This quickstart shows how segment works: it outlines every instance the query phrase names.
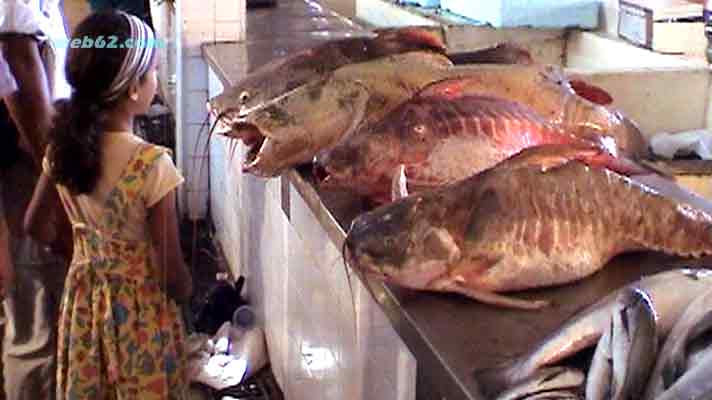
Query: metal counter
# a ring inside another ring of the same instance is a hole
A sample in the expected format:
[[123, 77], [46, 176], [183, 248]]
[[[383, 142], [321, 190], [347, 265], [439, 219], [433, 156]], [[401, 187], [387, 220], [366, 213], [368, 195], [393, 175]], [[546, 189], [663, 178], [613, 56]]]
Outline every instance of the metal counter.
[[[395, 329], [417, 360], [417, 395], [419, 399], [481, 399], [480, 389], [472, 374], [475, 369], [487, 367], [527, 350], [579, 310], [619, 287], [641, 276], [676, 267], [699, 265], [702, 261], [689, 262], [653, 253], [641, 253], [618, 257], [597, 274], [578, 283], [545, 290], [533, 290], [519, 295], [524, 298], [536, 298], [551, 300], [554, 306], [540, 311], [519, 311], [488, 306], [457, 295], [418, 292], [399, 288], [373, 281], [369, 282], [376, 302], [380, 305]], [[203, 48], [204, 56], [226, 87], [235, 83], [242, 77], [237, 66], [247, 54], [248, 71], [274, 58], [311, 46], [324, 39], [359, 34], [359, 28], [345, 22], [340, 31], [305, 31], [289, 38], [248, 40], [244, 43], [228, 43], [206, 44]], [[281, 178], [284, 189], [293, 186], [306, 203], [336, 246], [340, 249], [351, 220], [364, 209], [359, 199], [340, 193], [322, 191], [315, 187], [308, 168], [288, 171]], [[286, 214], [289, 218], [289, 190], [282, 190], [282, 204]], [[312, 12], [308, 19], [322, 22]], [[292, 10], [288, 11], [297, 18], [301, 14]]]

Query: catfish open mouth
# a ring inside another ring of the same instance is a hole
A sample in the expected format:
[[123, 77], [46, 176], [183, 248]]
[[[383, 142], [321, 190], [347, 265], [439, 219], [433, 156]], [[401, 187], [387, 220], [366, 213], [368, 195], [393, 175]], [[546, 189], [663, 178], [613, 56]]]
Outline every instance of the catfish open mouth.
[[266, 140], [266, 136], [262, 134], [260, 130], [256, 125], [246, 122], [236, 122], [232, 128], [232, 136], [241, 140], [248, 148], [243, 165], [245, 169], [249, 168], [255, 164], [258, 160], [258, 156]]

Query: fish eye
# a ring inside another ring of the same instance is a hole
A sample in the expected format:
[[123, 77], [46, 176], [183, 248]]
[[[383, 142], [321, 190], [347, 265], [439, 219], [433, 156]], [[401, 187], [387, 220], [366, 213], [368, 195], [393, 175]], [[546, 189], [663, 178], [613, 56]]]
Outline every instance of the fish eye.
[[249, 100], [250, 96], [249, 92], [245, 91], [244, 91], [240, 93], [239, 98], [239, 102], [243, 104], [247, 102]]

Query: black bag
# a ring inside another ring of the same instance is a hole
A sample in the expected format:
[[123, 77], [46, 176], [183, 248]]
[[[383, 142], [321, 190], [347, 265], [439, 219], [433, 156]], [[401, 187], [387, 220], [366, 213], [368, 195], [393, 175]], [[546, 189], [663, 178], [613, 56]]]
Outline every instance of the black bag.
[[216, 334], [221, 325], [227, 321], [231, 321], [234, 311], [239, 307], [247, 303], [240, 296], [244, 284], [245, 278], [240, 276], [234, 286], [228, 282], [222, 281], [213, 286], [207, 294], [200, 307], [195, 319], [194, 325], [195, 331], [212, 335]]

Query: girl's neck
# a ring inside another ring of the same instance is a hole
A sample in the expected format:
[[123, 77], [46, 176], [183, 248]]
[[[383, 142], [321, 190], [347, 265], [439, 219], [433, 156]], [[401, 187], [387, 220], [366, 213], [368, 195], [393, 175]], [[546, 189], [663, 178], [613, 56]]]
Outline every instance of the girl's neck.
[[115, 110], [107, 112], [105, 117], [104, 126], [106, 131], [133, 131], [134, 115], [131, 113], [126, 112], [122, 110]]

